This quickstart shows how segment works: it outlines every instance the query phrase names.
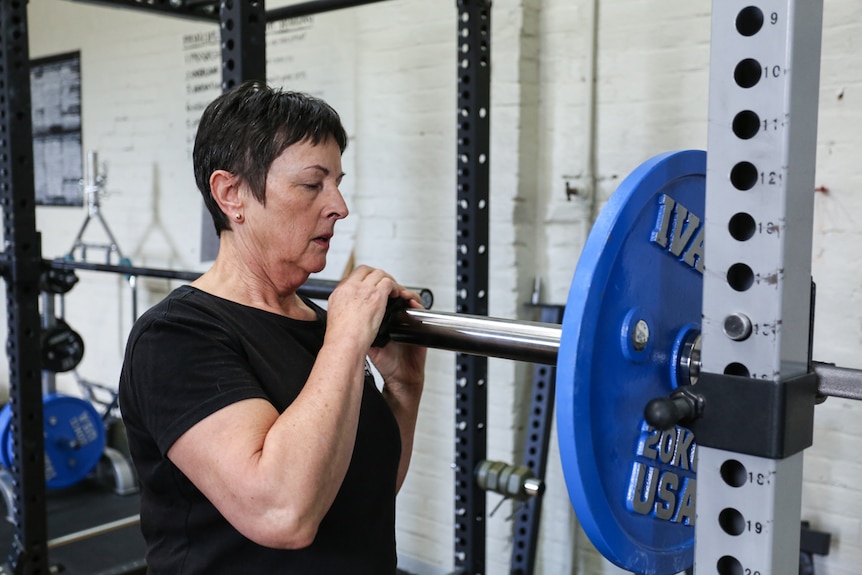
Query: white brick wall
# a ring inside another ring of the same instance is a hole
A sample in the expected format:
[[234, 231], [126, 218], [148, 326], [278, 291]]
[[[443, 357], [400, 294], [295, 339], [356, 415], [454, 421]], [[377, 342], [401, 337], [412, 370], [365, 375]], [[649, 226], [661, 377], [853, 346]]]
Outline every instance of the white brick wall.
[[[709, 3], [687, 1], [496, 0], [492, 12], [491, 277], [490, 314], [536, 320], [526, 306], [534, 276], [542, 277], [542, 302], [564, 304], [577, 258], [594, 216], [622, 178], [648, 157], [667, 150], [705, 147], [709, 56]], [[300, 89], [323, 92], [340, 110], [351, 134], [345, 188], [353, 215], [343, 226], [326, 278], [338, 278], [351, 250], [359, 262], [384, 267], [409, 284], [433, 289], [436, 309], [450, 312], [454, 306], [456, 49], [455, 4], [449, 0], [394, 0], [317, 17], [315, 25], [325, 36], [299, 45], [296, 59], [307, 66], [310, 78]], [[108, 170], [108, 189], [115, 193], [103, 200], [103, 212], [122, 249], [138, 265], [199, 271], [200, 206], [188, 156], [182, 35], [214, 29], [211, 25], [57, 0], [29, 0], [31, 56], [81, 50], [84, 146], [98, 151]], [[862, 260], [858, 257], [862, 226], [857, 159], [862, 140], [862, 62], [858, 57], [862, 26], [862, 5], [856, 0], [830, 0], [825, 8], [817, 183], [829, 191], [816, 195], [813, 269], [818, 291], [814, 358], [862, 369]], [[436, 349], [429, 354], [429, 372], [412, 469], [398, 502], [398, 537], [401, 553], [443, 570], [452, 568], [454, 357]], [[816, 529], [833, 533], [832, 553], [816, 560], [819, 575], [855, 575], [862, 560], [862, 458], [862, 405], [831, 398], [817, 409], [815, 445], [806, 452], [803, 515]], [[66, 297], [66, 318], [84, 336], [87, 351], [79, 373], [98, 382], [115, 383], [131, 318], [129, 289], [122, 278], [81, 272], [81, 283]], [[621, 573], [594, 552], [572, 516], [555, 441], [549, 463], [537, 573], [591, 575]], [[519, 462], [531, 374], [526, 365], [491, 359], [489, 382], [489, 458]], [[80, 210], [42, 207], [37, 210], [46, 258], [66, 253], [85, 214]], [[488, 519], [488, 574], [508, 573], [511, 537], [509, 504]], [[175, 284], [160, 280], [141, 280], [140, 308], [153, 304]], [[59, 376], [60, 388], [73, 390], [69, 376]], [[500, 497], [489, 495], [489, 510]], [[269, 8], [289, 2], [269, 0]]]

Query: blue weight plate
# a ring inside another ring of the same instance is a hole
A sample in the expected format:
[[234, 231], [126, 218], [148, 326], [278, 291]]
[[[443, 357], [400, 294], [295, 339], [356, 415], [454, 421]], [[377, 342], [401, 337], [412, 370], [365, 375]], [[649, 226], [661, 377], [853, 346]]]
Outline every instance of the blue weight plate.
[[106, 435], [101, 417], [90, 402], [75, 397], [58, 394], [45, 396], [44, 408], [46, 487], [56, 489], [71, 486], [85, 478], [97, 465], [104, 451], [106, 440]]
[[6, 447], [7, 445], [11, 446], [10, 438], [11, 428], [11, 419], [12, 415], [11, 408], [11, 404], [7, 403], [0, 411], [0, 465], [8, 469], [11, 467], [11, 460], [9, 456], [9, 452]]
[[645, 405], [653, 398], [669, 395], [677, 381], [674, 361], [685, 338], [699, 329], [701, 314], [706, 153], [693, 150], [663, 154], [646, 161], [626, 178], [610, 198], [591, 231], [576, 268], [564, 314], [557, 369], [557, 426], [563, 469], [572, 504], [583, 529], [599, 552], [619, 567], [643, 575], [672, 575], [693, 565], [696, 445], [690, 432], [679, 427], [664, 433], [651, 429], [642, 418]]
[[[50, 394], [43, 399], [46, 479], [46, 487], [53, 489], [65, 488], [75, 484], [87, 476], [97, 465], [103, 453], [106, 443], [106, 434], [101, 416], [90, 402], [75, 397], [58, 394]], [[14, 453], [10, 431], [11, 415], [11, 407], [7, 404], [0, 412], [0, 463], [8, 469], [11, 465]]]

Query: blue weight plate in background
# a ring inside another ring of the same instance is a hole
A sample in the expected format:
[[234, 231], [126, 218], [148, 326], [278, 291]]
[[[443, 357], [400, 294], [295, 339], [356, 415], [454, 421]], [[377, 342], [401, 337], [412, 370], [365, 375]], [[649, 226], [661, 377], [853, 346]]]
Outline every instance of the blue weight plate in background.
[[[59, 394], [49, 394], [43, 399], [46, 487], [50, 489], [60, 489], [74, 485], [86, 477], [97, 465], [104, 451], [106, 443], [106, 433], [102, 419], [95, 407], [88, 401], [76, 397]], [[0, 460], [5, 468], [9, 468], [13, 459], [13, 449], [10, 431], [11, 409], [8, 404], [0, 413]]]
[[106, 440], [106, 435], [101, 417], [90, 402], [79, 398], [58, 394], [45, 396], [44, 403], [45, 452], [46, 456], [46, 488], [57, 489], [71, 486], [85, 478], [97, 465], [104, 451]]
[[7, 445], [11, 446], [10, 436], [11, 430], [11, 421], [12, 415], [11, 408], [11, 404], [7, 403], [0, 411], [0, 465], [7, 469], [12, 465], [8, 455]]
[[557, 368], [557, 427], [563, 469], [572, 504], [583, 529], [599, 552], [618, 566], [641, 575], [672, 575], [693, 565], [696, 446], [690, 431], [678, 427], [662, 434], [645, 424], [643, 410], [650, 399], [669, 395], [676, 383], [674, 360], [685, 337], [699, 329], [701, 316], [706, 152], [691, 150], [658, 155], [641, 165], [622, 182], [600, 214], [588, 238], [576, 268], [565, 309]]

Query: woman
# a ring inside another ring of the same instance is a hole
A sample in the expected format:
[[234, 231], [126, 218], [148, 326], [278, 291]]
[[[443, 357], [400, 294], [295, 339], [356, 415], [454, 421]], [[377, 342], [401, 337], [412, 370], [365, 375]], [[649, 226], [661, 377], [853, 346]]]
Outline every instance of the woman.
[[[394, 499], [407, 471], [424, 377], [425, 348], [394, 343], [371, 348], [390, 298], [402, 298], [418, 309], [421, 299], [381, 270], [359, 266], [332, 292], [325, 311], [295, 292], [311, 274], [323, 270], [335, 223], [349, 213], [338, 187], [343, 177], [341, 159], [348, 138], [336, 112], [321, 100], [249, 82], [219, 97], [203, 112], [194, 147], [195, 176], [220, 238], [219, 253], [212, 267], [191, 285], [180, 287], [140, 318], [130, 334], [120, 381], [120, 403], [141, 488], [141, 525], [147, 544], [148, 574], [395, 574]], [[379, 392], [365, 359], [369, 357], [384, 381]]]

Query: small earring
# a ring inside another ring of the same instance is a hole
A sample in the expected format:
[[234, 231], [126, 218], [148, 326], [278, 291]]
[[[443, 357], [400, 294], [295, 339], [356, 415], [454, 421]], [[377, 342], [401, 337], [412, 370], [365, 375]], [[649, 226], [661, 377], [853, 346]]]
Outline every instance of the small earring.
[[243, 219], [243, 215], [240, 213], [236, 213], [234, 216], [234, 217], [237, 221], [241, 221]]

